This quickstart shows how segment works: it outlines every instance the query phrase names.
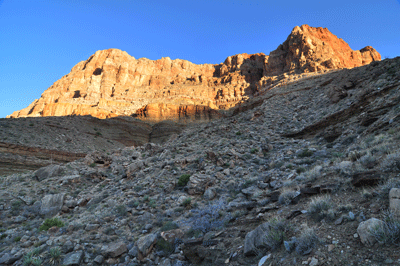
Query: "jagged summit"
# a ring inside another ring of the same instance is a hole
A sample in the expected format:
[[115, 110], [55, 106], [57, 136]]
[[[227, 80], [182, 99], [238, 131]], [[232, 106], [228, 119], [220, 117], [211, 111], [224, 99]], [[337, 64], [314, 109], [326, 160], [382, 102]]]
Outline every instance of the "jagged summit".
[[355, 52], [343, 40], [336, 37], [325, 28], [314, 28], [307, 25], [295, 27], [285, 42], [268, 56], [262, 53], [254, 54], [240, 54], [228, 57], [222, 64], [207, 64], [197, 65], [182, 59], [171, 60], [167, 57], [157, 60], [151, 60], [144, 58], [136, 59], [125, 52], [117, 49], [99, 50], [87, 60], [79, 63], [72, 68], [71, 72], [57, 81], [36, 100], [26, 108], [13, 113], [9, 118], [26, 117], [77, 115], [89, 115], [100, 118], [108, 118], [118, 116], [135, 116], [145, 120], [157, 121], [170, 119], [183, 121], [208, 120], [221, 115], [218, 111], [230, 108], [254, 96], [265, 83], [262, 78], [288, 73], [314, 72], [328, 69], [351, 68], [364, 65], [381, 59], [379, 53], [369, 46]]

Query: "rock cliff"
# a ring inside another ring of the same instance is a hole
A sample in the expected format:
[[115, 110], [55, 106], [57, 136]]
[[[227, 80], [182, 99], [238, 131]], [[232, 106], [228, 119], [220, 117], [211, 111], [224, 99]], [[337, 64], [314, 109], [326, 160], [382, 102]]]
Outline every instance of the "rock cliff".
[[155, 122], [163, 120], [194, 121], [206, 121], [222, 115], [217, 111], [231, 108], [252, 97], [265, 83], [262, 77], [269, 77], [285, 73], [313, 72], [327, 69], [350, 68], [367, 64], [380, 59], [379, 53], [369, 46], [355, 52], [343, 40], [339, 39], [325, 28], [314, 28], [307, 25], [294, 28], [287, 40], [268, 56], [262, 53], [256, 54], [240, 54], [228, 57], [223, 63], [215, 65], [211, 64], [197, 65], [185, 60], [164, 58], [155, 61], [144, 58], [136, 59], [123, 51], [116, 49], [98, 51], [87, 60], [79, 63], [72, 68], [71, 72], [57, 81], [27, 108], [14, 112], [9, 118], [26, 117], [79, 115], [89, 115], [99, 118], [108, 118], [118, 116], [132, 116]]

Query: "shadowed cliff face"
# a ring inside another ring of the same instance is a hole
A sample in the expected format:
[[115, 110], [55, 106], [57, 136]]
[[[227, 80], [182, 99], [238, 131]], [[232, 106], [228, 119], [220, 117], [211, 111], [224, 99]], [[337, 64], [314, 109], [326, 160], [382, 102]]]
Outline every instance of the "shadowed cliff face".
[[287, 40], [268, 56], [262, 53], [250, 55], [240, 54], [228, 57], [223, 63], [216, 65], [209, 64], [197, 65], [185, 60], [165, 58], [155, 61], [144, 58], [137, 59], [118, 49], [99, 50], [87, 60], [79, 63], [72, 68], [71, 72], [57, 81], [27, 108], [13, 113], [10, 118], [26, 117], [80, 115], [89, 115], [99, 118], [107, 118], [119, 116], [132, 116], [151, 121], [173, 120], [183, 122], [206, 121], [221, 116], [217, 111], [237, 106], [251, 98], [267, 83], [266, 78], [284, 73], [321, 71], [326, 69], [349, 68], [363, 65], [380, 59], [379, 53], [369, 46], [359, 51], [354, 51], [342, 40], [323, 28], [315, 28], [305, 25], [294, 28]]

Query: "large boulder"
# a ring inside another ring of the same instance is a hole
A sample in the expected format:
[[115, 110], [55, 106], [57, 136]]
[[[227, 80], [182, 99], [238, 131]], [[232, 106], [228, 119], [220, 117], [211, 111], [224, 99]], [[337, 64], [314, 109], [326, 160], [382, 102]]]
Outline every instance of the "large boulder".
[[53, 216], [57, 214], [61, 209], [62, 208], [65, 196], [65, 192], [60, 194], [51, 194], [47, 195], [42, 198], [41, 203], [40, 214], [47, 216]]
[[206, 189], [214, 184], [215, 180], [215, 178], [208, 175], [200, 174], [196, 174], [191, 176], [189, 181], [187, 185], [188, 187], [188, 194], [193, 195], [203, 195]]
[[153, 247], [156, 242], [157, 238], [157, 234], [149, 234], [138, 239], [137, 243], [136, 241], [136, 245], [138, 248], [138, 258], [141, 260], [145, 258], [151, 251]]
[[61, 175], [63, 173], [64, 169], [62, 166], [53, 164], [41, 168], [36, 171], [35, 170], [34, 177], [39, 181], [41, 181], [46, 179], [50, 177], [57, 176]]
[[81, 263], [83, 256], [83, 251], [81, 250], [78, 251], [66, 254], [63, 261], [63, 265], [68, 266], [77, 266], [81, 265]]
[[245, 239], [244, 250], [244, 254], [245, 256], [256, 255], [258, 249], [266, 248], [267, 247], [266, 242], [266, 236], [270, 229], [270, 226], [268, 222], [260, 225], [255, 229], [246, 234]]
[[114, 258], [119, 256], [128, 251], [126, 244], [122, 242], [117, 242], [119, 243], [112, 243], [102, 247], [102, 251], [105, 255], [105, 257], [109, 257]]
[[370, 219], [360, 223], [357, 229], [357, 232], [360, 237], [361, 242], [365, 245], [367, 246], [371, 246], [375, 243], [377, 242], [375, 238], [372, 233], [375, 230], [380, 227], [384, 227], [384, 222], [380, 220], [375, 218]]

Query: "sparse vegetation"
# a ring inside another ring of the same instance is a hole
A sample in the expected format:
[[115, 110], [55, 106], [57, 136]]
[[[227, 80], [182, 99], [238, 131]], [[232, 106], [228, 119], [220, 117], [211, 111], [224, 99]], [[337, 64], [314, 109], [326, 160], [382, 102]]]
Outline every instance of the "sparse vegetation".
[[378, 226], [374, 228], [370, 231], [370, 233], [377, 241], [379, 243], [387, 245], [392, 245], [399, 246], [400, 244], [400, 219], [397, 218], [393, 213], [387, 212], [386, 212], [383, 220], [383, 224], [382, 226]]
[[303, 149], [297, 156], [300, 158], [310, 157], [312, 156], [314, 152], [306, 148], [307, 149]]
[[321, 197], [317, 197], [313, 198], [309, 204], [308, 210], [308, 214], [311, 218], [316, 220], [319, 221], [326, 217], [328, 217], [329, 213], [329, 209], [330, 210], [332, 206], [331, 202], [331, 198], [328, 196], [319, 196]]
[[178, 181], [178, 186], [182, 186], [180, 187], [187, 186], [185, 185], [189, 182], [190, 178], [190, 175], [188, 174], [185, 174], [181, 175]]
[[265, 243], [271, 250], [275, 250], [279, 248], [285, 239], [286, 237], [287, 232], [291, 230], [289, 222], [288, 224], [285, 220], [281, 220], [276, 218], [269, 221], [269, 229], [266, 235]]
[[62, 221], [55, 217], [56, 218], [49, 218], [45, 220], [43, 224], [39, 227], [39, 231], [46, 231], [50, 228], [54, 226], [61, 227], [65, 226], [64, 225], [64, 223]]

